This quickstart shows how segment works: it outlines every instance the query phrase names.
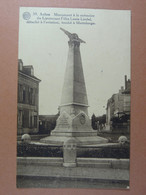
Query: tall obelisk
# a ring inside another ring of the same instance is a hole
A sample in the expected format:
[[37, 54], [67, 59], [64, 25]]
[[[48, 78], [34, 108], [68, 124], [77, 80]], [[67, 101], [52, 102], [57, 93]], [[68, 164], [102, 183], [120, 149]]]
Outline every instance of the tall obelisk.
[[93, 130], [91, 126], [91, 122], [88, 116], [88, 103], [85, 83], [82, 65], [80, 50], [80, 43], [85, 43], [84, 41], [79, 38], [77, 34], [73, 33], [73, 34], [61, 28], [62, 31], [69, 37], [69, 41], [68, 42], [69, 48], [67, 62], [64, 82], [61, 101], [61, 104], [59, 108], [60, 110], [60, 115], [58, 119], [57, 120], [56, 128], [51, 132], [51, 136], [49, 136], [40, 140], [42, 142], [58, 145], [63, 145], [64, 141], [69, 137], [73, 137], [76, 138], [78, 145], [91, 145], [96, 144], [103, 143], [107, 142], [107, 140], [103, 138], [96, 136], [97, 132]]

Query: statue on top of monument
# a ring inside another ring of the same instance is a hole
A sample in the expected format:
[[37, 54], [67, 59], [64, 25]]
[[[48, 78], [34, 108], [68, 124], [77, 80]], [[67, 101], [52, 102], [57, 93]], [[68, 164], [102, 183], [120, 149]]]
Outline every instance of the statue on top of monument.
[[69, 37], [70, 41], [75, 42], [73, 41], [81, 43], [85, 43], [85, 41], [84, 41], [81, 39], [80, 39], [76, 33], [71, 33], [62, 28], [59, 28]]

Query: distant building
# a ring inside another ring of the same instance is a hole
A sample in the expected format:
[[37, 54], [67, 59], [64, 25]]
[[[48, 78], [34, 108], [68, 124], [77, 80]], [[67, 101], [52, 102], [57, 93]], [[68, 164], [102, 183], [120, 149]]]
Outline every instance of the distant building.
[[39, 115], [39, 133], [42, 134], [49, 134], [49, 136], [51, 132], [55, 127], [56, 125], [56, 121], [59, 115], [60, 114], [55, 114], [57, 115]]
[[130, 91], [131, 93], [131, 81], [128, 79], [127, 81], [127, 76], [125, 76], [125, 90], [123, 86], [119, 91], [119, 93], [112, 95], [112, 97], [108, 100], [107, 104], [106, 113], [106, 125], [108, 130], [115, 128], [113, 127], [117, 128], [121, 127], [122, 128], [128, 128], [130, 116], [130, 112], [131, 96]]
[[33, 66], [30, 65], [26, 66], [23, 65], [23, 62], [20, 58], [18, 61], [18, 113], [17, 111], [18, 118], [17, 122], [18, 134], [30, 133], [37, 133], [39, 129], [39, 119], [38, 115], [39, 105], [39, 85], [40, 79], [34, 76], [34, 71]]

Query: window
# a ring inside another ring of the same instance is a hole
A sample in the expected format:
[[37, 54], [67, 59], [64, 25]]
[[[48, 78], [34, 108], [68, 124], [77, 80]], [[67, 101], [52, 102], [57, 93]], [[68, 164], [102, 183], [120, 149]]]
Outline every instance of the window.
[[34, 127], [37, 128], [37, 116], [34, 116]]
[[27, 109], [23, 110], [22, 124], [22, 125], [24, 128], [28, 128], [29, 126], [29, 110], [25, 110]]
[[23, 93], [22, 91], [23, 94], [22, 99], [23, 97], [22, 102], [25, 103], [26, 101], [26, 94], [25, 87], [23, 87]]

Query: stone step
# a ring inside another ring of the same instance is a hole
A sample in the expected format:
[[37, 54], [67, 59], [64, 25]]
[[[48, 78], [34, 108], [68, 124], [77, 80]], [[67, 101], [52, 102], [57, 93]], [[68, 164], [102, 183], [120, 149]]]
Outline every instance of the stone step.
[[77, 158], [77, 165], [83, 167], [87, 167], [102, 168], [111, 168], [111, 160], [109, 159], [104, 159], [90, 158]]
[[89, 163], [83, 162], [79, 162], [78, 161], [77, 166], [82, 167], [86, 167], [99, 168], [111, 168], [111, 163]]
[[109, 163], [113, 160], [111, 159], [109, 159], [105, 158], [107, 159], [103, 158], [77, 158], [77, 162], [82, 163], [80, 162], [93, 163]]

